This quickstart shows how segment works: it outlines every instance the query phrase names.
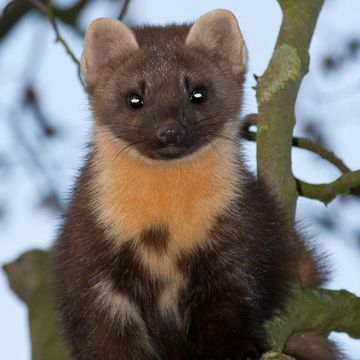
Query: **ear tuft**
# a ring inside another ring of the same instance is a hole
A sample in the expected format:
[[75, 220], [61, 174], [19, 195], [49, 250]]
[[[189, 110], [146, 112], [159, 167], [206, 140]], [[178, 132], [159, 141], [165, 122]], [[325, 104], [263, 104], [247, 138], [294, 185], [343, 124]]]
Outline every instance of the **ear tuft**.
[[222, 9], [217, 9], [209, 12], [197, 19], [191, 28], [185, 42], [187, 46], [198, 48], [219, 56], [230, 63], [232, 74], [237, 78], [239, 78], [246, 68], [247, 60], [247, 50], [236, 18], [232, 12]]
[[85, 37], [85, 41], [84, 48], [81, 59], [81, 71], [85, 81], [88, 86], [92, 86], [96, 83], [99, 73], [106, 64], [113, 58], [119, 56], [125, 56], [131, 52], [137, 50], [139, 47], [134, 34], [128, 27], [118, 20], [107, 18], [100, 18], [93, 21], [88, 28]]

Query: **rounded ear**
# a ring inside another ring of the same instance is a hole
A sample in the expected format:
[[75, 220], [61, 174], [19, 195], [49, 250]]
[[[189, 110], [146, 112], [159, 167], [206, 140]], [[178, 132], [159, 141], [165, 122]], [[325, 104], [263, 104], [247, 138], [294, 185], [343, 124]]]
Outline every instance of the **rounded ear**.
[[100, 18], [93, 21], [88, 28], [85, 37], [85, 42], [80, 64], [82, 73], [85, 83], [89, 86], [95, 85], [99, 73], [105, 64], [106, 65], [113, 56], [123, 56], [128, 54], [133, 51], [137, 50], [139, 46], [133, 32], [125, 25], [118, 20], [107, 18]]
[[199, 18], [191, 27], [185, 43], [188, 46], [201, 49], [212, 54], [216, 54], [230, 63], [232, 73], [236, 78], [240, 78], [246, 67], [248, 54], [247, 53], [247, 49], [244, 41], [236, 18], [232, 12], [222, 9], [218, 9], [209, 12]]

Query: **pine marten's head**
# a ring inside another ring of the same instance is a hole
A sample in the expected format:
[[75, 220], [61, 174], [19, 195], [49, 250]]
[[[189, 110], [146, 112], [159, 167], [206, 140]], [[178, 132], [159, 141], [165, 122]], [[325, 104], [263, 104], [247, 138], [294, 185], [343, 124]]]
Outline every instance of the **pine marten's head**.
[[231, 142], [237, 138], [238, 122], [242, 87], [247, 58], [247, 51], [236, 19], [232, 13], [226, 10], [214, 10], [201, 17], [192, 25], [131, 28], [116, 20], [103, 18], [95, 20], [90, 26], [86, 34], [84, 51], [81, 62], [81, 69], [86, 84], [98, 129], [109, 131], [117, 138], [124, 148], [131, 148], [147, 158], [168, 160], [183, 157], [193, 153], [220, 138]]

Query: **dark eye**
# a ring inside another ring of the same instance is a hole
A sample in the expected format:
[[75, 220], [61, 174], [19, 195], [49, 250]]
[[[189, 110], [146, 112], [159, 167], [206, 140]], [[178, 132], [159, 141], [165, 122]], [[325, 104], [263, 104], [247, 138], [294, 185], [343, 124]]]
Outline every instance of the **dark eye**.
[[129, 95], [128, 94], [127, 103], [128, 101], [128, 106], [133, 109], [139, 109], [143, 107], [144, 101], [142, 97], [138, 94], [134, 93]]
[[204, 102], [206, 96], [205, 91], [203, 88], [197, 87], [192, 92], [190, 96], [190, 102], [194, 104], [200, 104]]

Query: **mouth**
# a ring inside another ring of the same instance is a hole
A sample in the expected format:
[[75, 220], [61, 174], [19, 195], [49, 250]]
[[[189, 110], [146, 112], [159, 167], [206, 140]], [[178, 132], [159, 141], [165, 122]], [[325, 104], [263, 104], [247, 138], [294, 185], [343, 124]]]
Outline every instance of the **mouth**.
[[190, 152], [188, 147], [182, 147], [171, 145], [169, 145], [165, 147], [152, 150], [152, 155], [156, 158], [168, 160], [172, 159], [176, 159], [182, 157], [186, 155]]

